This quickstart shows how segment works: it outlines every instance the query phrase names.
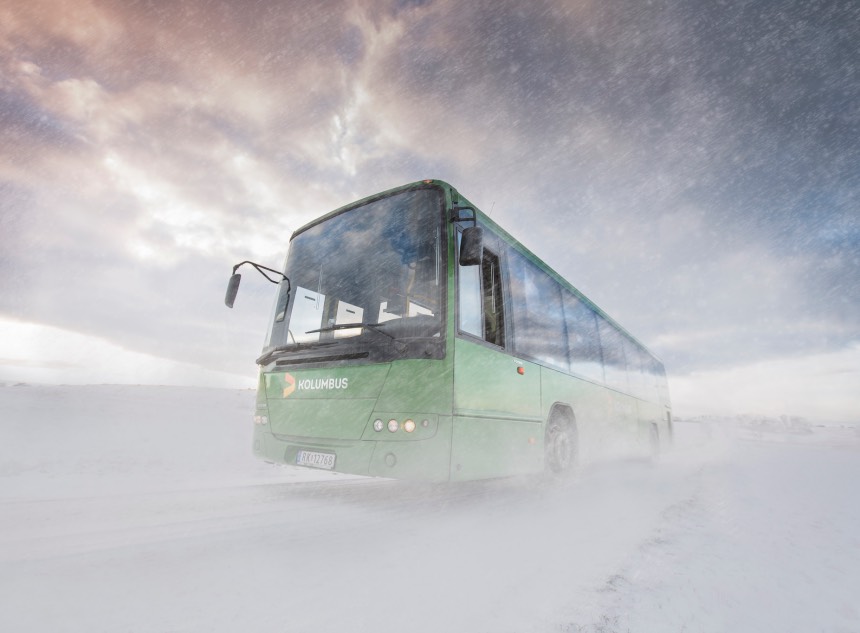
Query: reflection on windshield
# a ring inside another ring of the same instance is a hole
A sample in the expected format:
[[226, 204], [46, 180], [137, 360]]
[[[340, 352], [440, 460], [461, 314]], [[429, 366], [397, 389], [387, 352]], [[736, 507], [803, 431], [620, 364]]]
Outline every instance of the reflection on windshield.
[[[416, 337], [441, 337], [442, 263], [441, 250], [441, 196], [437, 189], [420, 189], [397, 194], [345, 212], [310, 228], [296, 236], [291, 243], [286, 272], [292, 282], [293, 290], [288, 302], [283, 287], [276, 308], [268, 349], [299, 343], [304, 344], [366, 336], [369, 341]], [[388, 336], [373, 336], [370, 326]]]

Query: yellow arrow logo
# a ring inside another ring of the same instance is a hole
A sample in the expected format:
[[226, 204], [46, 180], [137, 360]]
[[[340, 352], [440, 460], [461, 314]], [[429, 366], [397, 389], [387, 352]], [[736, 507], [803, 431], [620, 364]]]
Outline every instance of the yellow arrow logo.
[[285, 387], [283, 390], [283, 398], [287, 398], [289, 396], [295, 391], [296, 387], [296, 382], [294, 377], [288, 373], [285, 373], [284, 376]]

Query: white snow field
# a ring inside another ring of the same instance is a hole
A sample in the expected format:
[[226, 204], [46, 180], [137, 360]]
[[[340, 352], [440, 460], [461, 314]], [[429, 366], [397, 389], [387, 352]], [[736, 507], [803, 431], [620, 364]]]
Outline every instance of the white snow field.
[[249, 454], [254, 392], [189, 388], [114, 386], [71, 387], [9, 386], [0, 388], [0, 631], [161, 632], [175, 631], [538, 632], [859, 632], [860, 624], [860, 436], [856, 428], [724, 421], [677, 422], [675, 446], [657, 464], [631, 460], [587, 466], [571, 483], [560, 485], [531, 480], [504, 480], [445, 486], [356, 478], [258, 463]]

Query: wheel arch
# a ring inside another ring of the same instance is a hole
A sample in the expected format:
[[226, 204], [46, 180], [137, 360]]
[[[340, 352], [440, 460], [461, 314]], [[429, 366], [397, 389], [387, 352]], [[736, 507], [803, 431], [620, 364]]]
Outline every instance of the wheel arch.
[[[572, 407], [567, 403], [556, 402], [550, 408], [544, 426], [544, 463], [545, 472], [550, 472], [556, 476], [567, 473], [576, 468], [579, 458], [579, 441], [575, 415]], [[555, 429], [561, 429], [560, 435]]]
[[561, 402], [554, 402], [550, 409], [546, 419], [546, 425], [554, 416], [558, 416], [563, 420], [565, 424], [572, 428], [576, 432], [576, 417], [573, 408], [570, 404]]

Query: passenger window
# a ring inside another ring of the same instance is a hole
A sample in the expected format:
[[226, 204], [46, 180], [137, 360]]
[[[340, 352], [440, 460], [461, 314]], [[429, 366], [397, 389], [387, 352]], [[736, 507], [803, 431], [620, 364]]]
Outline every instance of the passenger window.
[[624, 391], [628, 390], [627, 372], [626, 367], [627, 363], [624, 352], [623, 337], [616, 327], [598, 315], [598, 326], [600, 338], [606, 383], [611, 387]]
[[[458, 266], [459, 332], [470, 334], [498, 346], [503, 347], [505, 334], [504, 309], [501, 274], [498, 255], [484, 249], [482, 264], [471, 266]], [[458, 244], [461, 237], [458, 233]]]
[[551, 366], [565, 371], [569, 371], [565, 322], [559, 285], [547, 274], [514, 249], [508, 249], [508, 257], [510, 276], [510, 288], [513, 306], [514, 349], [518, 352], [535, 358]]
[[563, 298], [564, 316], [567, 330], [570, 367], [571, 371], [595, 380], [603, 381], [604, 377], [600, 344], [596, 315], [592, 309], [568, 290], [563, 290]]

